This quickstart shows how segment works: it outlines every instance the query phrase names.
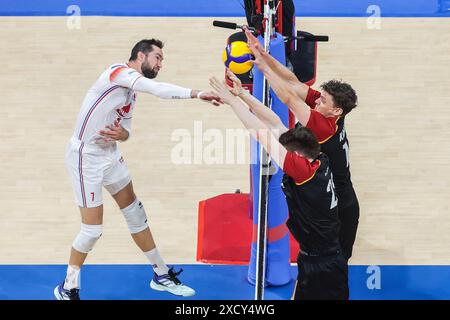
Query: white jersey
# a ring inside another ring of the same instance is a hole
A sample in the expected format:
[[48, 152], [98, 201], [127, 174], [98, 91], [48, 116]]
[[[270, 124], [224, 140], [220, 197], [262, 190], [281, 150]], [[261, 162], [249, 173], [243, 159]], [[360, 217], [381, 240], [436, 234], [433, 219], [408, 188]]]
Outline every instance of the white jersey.
[[125, 64], [116, 64], [111, 66], [103, 72], [87, 93], [78, 116], [74, 134], [75, 138], [85, 143], [106, 144], [105, 140], [99, 133], [100, 130], [104, 130], [107, 125], [113, 125], [116, 120], [120, 123], [120, 125], [130, 133], [132, 115], [136, 99], [136, 92], [144, 92], [152, 94], [162, 98], [171, 99], [177, 99], [190, 98], [191, 90], [166, 83], [157, 82], [144, 77], [139, 72], [134, 69], [130, 68]]

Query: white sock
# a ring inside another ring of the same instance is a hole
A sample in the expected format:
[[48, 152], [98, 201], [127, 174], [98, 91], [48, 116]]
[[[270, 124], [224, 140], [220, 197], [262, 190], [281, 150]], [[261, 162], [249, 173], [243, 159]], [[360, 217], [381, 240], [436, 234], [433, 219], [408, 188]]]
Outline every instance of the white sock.
[[67, 272], [64, 284], [64, 289], [68, 290], [81, 287], [80, 286], [79, 280], [80, 276], [80, 268], [77, 266], [68, 265]]
[[159, 253], [157, 248], [155, 248], [147, 252], [144, 252], [144, 254], [147, 258], [152, 266], [154, 271], [157, 275], [163, 275], [168, 273], [169, 269], [163, 260]]

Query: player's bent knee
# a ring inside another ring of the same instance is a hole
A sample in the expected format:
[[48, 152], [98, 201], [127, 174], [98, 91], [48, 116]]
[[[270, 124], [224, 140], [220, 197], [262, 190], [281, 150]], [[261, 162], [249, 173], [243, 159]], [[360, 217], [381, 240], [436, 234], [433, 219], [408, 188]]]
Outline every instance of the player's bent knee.
[[148, 228], [146, 212], [141, 202], [136, 198], [134, 202], [127, 207], [121, 210], [124, 216], [131, 234], [135, 234], [140, 232]]
[[93, 248], [95, 244], [102, 234], [103, 229], [103, 225], [95, 225], [81, 224], [81, 228], [79, 233], [75, 239], [72, 245], [74, 249], [80, 252], [85, 253], [89, 253]]
[[115, 195], [120, 191], [124, 189], [131, 182], [131, 178], [129, 175], [112, 184], [106, 185], [104, 186], [111, 195]]

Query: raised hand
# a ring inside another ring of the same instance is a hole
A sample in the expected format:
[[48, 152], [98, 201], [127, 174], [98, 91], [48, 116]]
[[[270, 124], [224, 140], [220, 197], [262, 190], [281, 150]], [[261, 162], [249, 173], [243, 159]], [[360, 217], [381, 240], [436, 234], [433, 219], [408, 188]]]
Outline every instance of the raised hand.
[[232, 81], [233, 85], [233, 87], [228, 87], [232, 94], [236, 96], [238, 96], [242, 94], [244, 89], [243, 89], [241, 81], [231, 70], [227, 68], [227, 74], [228, 78]]
[[264, 59], [268, 54], [264, 49], [262, 45], [256, 37], [244, 26], [243, 28], [245, 32], [247, 39], [247, 43], [255, 58], [252, 62], [261, 70], [267, 67], [267, 63]]
[[256, 49], [254, 48], [262, 49], [261, 43], [259, 41], [253, 34], [245, 25], [243, 28], [247, 38], [247, 42], [250, 48], [253, 49], [251, 48]]
[[213, 92], [200, 92], [198, 98], [204, 101], [211, 102], [213, 105], [218, 106], [223, 103], [219, 96], [218, 96]]
[[230, 90], [230, 88], [224, 81], [220, 81], [215, 77], [213, 77], [209, 79], [209, 83], [210, 85], [215, 91], [217, 95], [224, 103], [229, 104], [235, 99], [237, 99]]
[[254, 54], [259, 55], [263, 58], [267, 57], [269, 55], [260, 42], [253, 34], [251, 31], [250, 31], [244, 26], [243, 28], [245, 32], [247, 38], [247, 42], [250, 48]]

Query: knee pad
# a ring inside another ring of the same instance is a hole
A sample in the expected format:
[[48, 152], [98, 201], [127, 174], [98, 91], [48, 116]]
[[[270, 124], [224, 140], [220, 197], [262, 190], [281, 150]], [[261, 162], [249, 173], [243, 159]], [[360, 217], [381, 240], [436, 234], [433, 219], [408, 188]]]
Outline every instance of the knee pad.
[[95, 244], [102, 234], [103, 225], [93, 225], [81, 224], [81, 228], [79, 233], [75, 239], [72, 245], [74, 249], [78, 251], [83, 253], [87, 253], [91, 251]]
[[143, 206], [141, 202], [136, 198], [134, 202], [127, 207], [121, 210], [124, 216], [131, 234], [135, 234], [140, 232], [144, 230], [148, 227], [147, 221], [147, 217]]

